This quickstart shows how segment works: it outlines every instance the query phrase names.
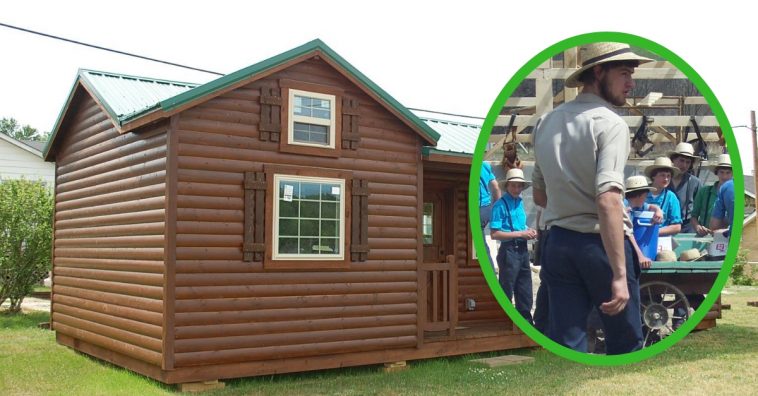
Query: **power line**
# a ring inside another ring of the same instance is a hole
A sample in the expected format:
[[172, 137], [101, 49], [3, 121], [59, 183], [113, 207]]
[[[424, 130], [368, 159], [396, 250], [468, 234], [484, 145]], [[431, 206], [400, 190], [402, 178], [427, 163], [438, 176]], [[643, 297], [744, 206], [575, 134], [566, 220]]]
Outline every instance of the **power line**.
[[150, 61], [187, 69], [222, 76], [225, 74], [208, 70], [197, 68], [176, 63], [170, 62], [148, 57], [126, 52], [95, 45], [61, 37], [11, 25], [0, 22], [0, 26], [25, 32], [74, 44], [101, 50], [137, 58]]

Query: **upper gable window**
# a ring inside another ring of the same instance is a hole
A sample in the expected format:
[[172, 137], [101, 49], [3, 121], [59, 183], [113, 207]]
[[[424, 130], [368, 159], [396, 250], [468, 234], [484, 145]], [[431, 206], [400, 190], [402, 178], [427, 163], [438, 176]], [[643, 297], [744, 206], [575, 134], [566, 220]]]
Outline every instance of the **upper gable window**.
[[289, 94], [289, 106], [290, 112], [289, 117], [288, 140], [289, 144], [328, 148], [335, 148], [336, 135], [336, 96], [333, 95], [290, 89]]

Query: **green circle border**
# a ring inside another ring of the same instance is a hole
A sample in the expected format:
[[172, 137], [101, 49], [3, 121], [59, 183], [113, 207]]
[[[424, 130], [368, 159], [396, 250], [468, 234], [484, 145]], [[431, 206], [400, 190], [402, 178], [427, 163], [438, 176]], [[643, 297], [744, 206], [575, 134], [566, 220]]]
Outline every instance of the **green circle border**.
[[[687, 62], [665, 47], [651, 40], [631, 34], [619, 32], [592, 32], [571, 37], [553, 44], [533, 57], [517, 71], [497, 96], [484, 121], [473, 156], [469, 184], [469, 214], [473, 240], [478, 257], [481, 257], [480, 264], [488, 285], [492, 291], [497, 301], [516, 325], [533, 340], [550, 351], [564, 358], [584, 364], [600, 366], [612, 366], [635, 363], [659, 354], [686, 336], [705, 316], [710, 307], [716, 300], [727, 281], [738, 252], [739, 244], [733, 243], [729, 244], [722, 268], [705, 300], [688, 321], [670, 336], [651, 346], [634, 352], [621, 355], [596, 355], [574, 351], [551, 340], [533, 327], [518, 313], [503, 292], [492, 268], [488, 263], [483, 236], [480, 228], [473, 226], [480, 224], [478, 205], [479, 197], [478, 183], [485, 150], [493, 127], [498, 116], [507, 99], [533, 70], [556, 54], [570, 48], [594, 42], [607, 41], [621, 42], [649, 50], [666, 59], [687, 76], [708, 102], [722, 129], [733, 165], [735, 190], [741, 192], [736, 194], [734, 219], [744, 218], [744, 181], [741, 161], [733, 131], [724, 110], [711, 89], [700, 76]], [[733, 223], [732, 240], [739, 241], [742, 235], [742, 222], [738, 221]]]

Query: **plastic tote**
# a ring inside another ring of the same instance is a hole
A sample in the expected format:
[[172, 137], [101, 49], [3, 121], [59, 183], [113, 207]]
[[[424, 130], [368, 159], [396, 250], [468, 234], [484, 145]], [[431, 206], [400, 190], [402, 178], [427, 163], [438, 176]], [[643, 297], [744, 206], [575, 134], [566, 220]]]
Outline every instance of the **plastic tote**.
[[658, 252], [658, 238], [660, 225], [652, 223], [652, 218], [655, 212], [647, 211], [636, 211], [632, 213], [634, 234], [637, 243], [640, 249], [645, 256], [654, 260]]

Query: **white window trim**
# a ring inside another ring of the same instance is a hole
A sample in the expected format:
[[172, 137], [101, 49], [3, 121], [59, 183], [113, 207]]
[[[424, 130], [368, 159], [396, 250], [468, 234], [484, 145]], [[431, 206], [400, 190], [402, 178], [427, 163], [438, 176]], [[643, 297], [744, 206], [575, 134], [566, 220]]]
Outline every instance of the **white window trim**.
[[[281, 174], [274, 174], [274, 192], [272, 224], [273, 230], [272, 253], [272, 260], [290, 260], [313, 261], [339, 261], [345, 259], [345, 199], [346, 201], [345, 188], [346, 183], [344, 179], [338, 179], [319, 177], [300, 176]], [[339, 217], [339, 238], [340, 254], [303, 254], [279, 253], [279, 202], [280, 198], [279, 191], [279, 182], [283, 180], [286, 181], [300, 181], [339, 184], [340, 188]]]
[[[336, 96], [332, 95], [293, 89], [289, 89], [288, 108], [288, 129], [287, 140], [288, 144], [322, 148], [335, 148], [336, 132]], [[320, 118], [297, 115], [294, 114], [294, 99], [296, 95], [309, 97], [331, 101], [330, 120]], [[325, 145], [312, 143], [300, 142], [294, 140], [294, 122], [299, 122], [311, 124], [327, 126], [329, 135], [329, 144]]]

